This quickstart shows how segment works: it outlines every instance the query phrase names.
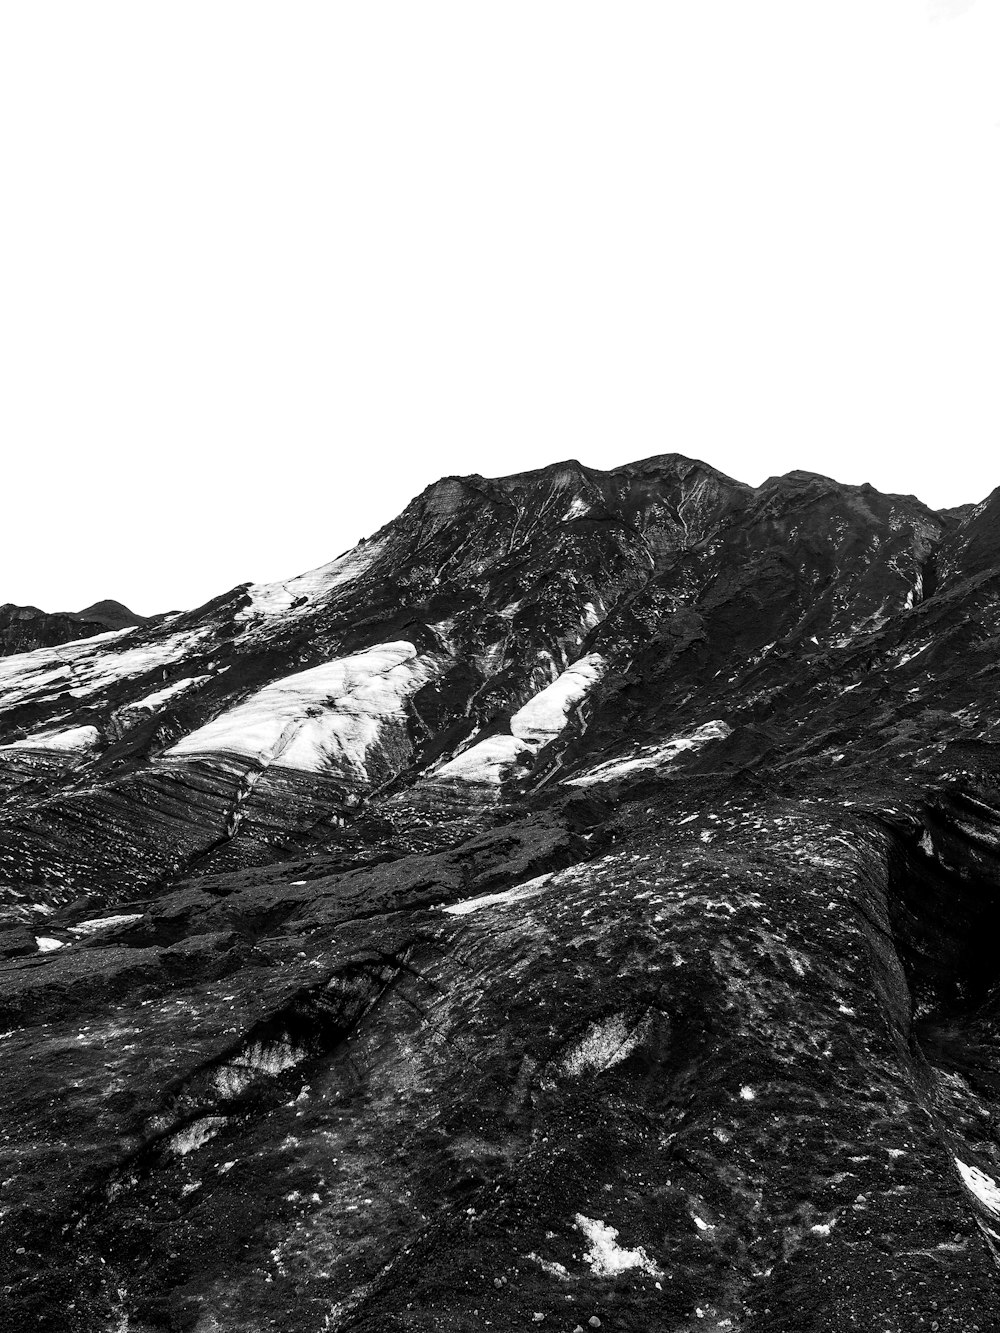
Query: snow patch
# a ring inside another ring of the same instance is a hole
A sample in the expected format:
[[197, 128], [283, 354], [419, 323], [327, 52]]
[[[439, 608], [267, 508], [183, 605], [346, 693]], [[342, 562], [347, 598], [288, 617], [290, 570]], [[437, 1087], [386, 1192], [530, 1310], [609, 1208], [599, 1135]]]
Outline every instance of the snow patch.
[[0, 748], [0, 750], [35, 749], [62, 751], [84, 751], [92, 749], [99, 743], [100, 734], [97, 728], [90, 724], [59, 731], [39, 733], [16, 741]]
[[267, 1043], [256, 1041], [231, 1062], [216, 1069], [213, 1081], [218, 1092], [225, 1097], [237, 1097], [260, 1077], [274, 1077], [298, 1064], [307, 1052], [286, 1041]]
[[608, 668], [607, 660], [599, 654], [591, 652], [574, 663], [512, 715], [510, 723], [510, 734], [487, 737], [431, 772], [434, 778], [496, 785], [503, 781], [512, 765], [534, 754], [563, 731], [572, 712], [580, 707], [593, 687], [602, 679]]
[[119, 715], [136, 712], [146, 711], [152, 713], [157, 711], [166, 703], [211, 679], [210, 675], [199, 675], [199, 676], [183, 678], [161, 689], [123, 706], [119, 711]]
[[589, 1071], [599, 1072], [625, 1060], [638, 1046], [648, 1033], [650, 1022], [648, 1015], [639, 1023], [630, 1028], [623, 1013], [608, 1020], [592, 1023], [582, 1039], [563, 1058], [561, 1063], [563, 1072], [570, 1076], [578, 1076]]
[[215, 1136], [226, 1122], [226, 1118], [209, 1116], [191, 1123], [171, 1136], [168, 1145], [177, 1155], [184, 1156], [202, 1146]]
[[71, 932], [85, 935], [97, 933], [103, 930], [122, 925], [128, 925], [143, 918], [141, 913], [123, 914], [87, 920], [69, 928]]
[[63, 947], [65, 942], [53, 937], [36, 936], [35, 939], [38, 950], [43, 953], [51, 952]]
[[955, 1162], [964, 1185], [991, 1212], [1000, 1218], [1000, 1187], [995, 1180], [977, 1167], [968, 1165], [955, 1156]]
[[596, 1276], [614, 1276], [627, 1270], [638, 1269], [655, 1278], [663, 1278], [663, 1272], [650, 1258], [643, 1248], [627, 1249], [617, 1245], [619, 1230], [599, 1220], [591, 1219], [580, 1213], [575, 1215], [576, 1226], [582, 1231], [590, 1243], [590, 1247], [583, 1256]]
[[723, 739], [732, 733], [732, 728], [722, 720], [715, 720], [704, 724], [694, 730], [657, 745], [645, 746], [633, 757], [605, 761], [577, 776], [566, 780], [566, 785], [577, 785], [584, 786], [616, 779], [634, 771], [661, 767], [670, 763], [684, 751], [698, 749], [712, 740]]
[[263, 765], [312, 772], [325, 772], [367, 781], [367, 756], [388, 731], [405, 734], [405, 703], [440, 672], [446, 659], [434, 654], [419, 656], [411, 643], [404, 641], [383, 644], [272, 682], [245, 701], [179, 741], [165, 753], [173, 758], [215, 753], [235, 754]]
[[535, 1252], [530, 1252], [525, 1257], [531, 1261], [535, 1262], [541, 1269], [550, 1275], [565, 1281], [570, 1279], [570, 1275], [567, 1269], [560, 1263], [553, 1261], [548, 1261], [544, 1259]]
[[904, 653], [900, 658], [897, 664], [897, 668], [904, 666], [929, 647], [930, 643], [925, 643], [911, 652]]
[[382, 548], [381, 543], [371, 542], [357, 547], [334, 560], [307, 573], [279, 582], [253, 585], [246, 590], [251, 604], [238, 612], [235, 620], [246, 621], [261, 617], [297, 615], [314, 609], [316, 604], [325, 600], [334, 590], [358, 579], [373, 565]]
[[508, 770], [522, 754], [526, 755], [531, 752], [514, 737], [509, 735], [497, 735], [477, 743], [431, 772], [434, 778], [484, 784], [499, 784]]
[[539, 896], [553, 877], [553, 872], [547, 872], [511, 889], [497, 893], [483, 895], [448, 906], [443, 909], [446, 913], [453, 915], [466, 915], [487, 907], [510, 904], [530, 899]]
[[512, 735], [531, 747], [538, 748], [561, 733], [572, 709], [579, 706], [593, 687], [601, 680], [608, 667], [607, 661], [599, 654], [591, 652], [569, 667], [550, 685], [537, 694], [512, 716], [510, 726]]
[[123, 680], [135, 678], [155, 669], [160, 669], [196, 652], [200, 643], [211, 631], [207, 626], [194, 631], [178, 634], [119, 650], [117, 645], [125, 636], [135, 636], [143, 632], [132, 628], [0, 659], [0, 697], [3, 709], [13, 708], [29, 700], [40, 702], [50, 700], [66, 691], [79, 700]]

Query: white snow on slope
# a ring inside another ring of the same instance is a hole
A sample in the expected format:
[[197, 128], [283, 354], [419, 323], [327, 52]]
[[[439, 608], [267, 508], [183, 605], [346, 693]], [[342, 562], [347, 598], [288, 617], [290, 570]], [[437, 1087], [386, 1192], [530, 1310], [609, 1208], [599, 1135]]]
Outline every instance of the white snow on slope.
[[226, 1118], [218, 1116], [208, 1116], [191, 1123], [172, 1135], [168, 1141], [168, 1145], [176, 1154], [183, 1156], [199, 1148], [212, 1139], [226, 1123]]
[[563, 1072], [571, 1076], [578, 1076], [589, 1071], [599, 1072], [623, 1061], [634, 1051], [647, 1034], [650, 1024], [648, 1016], [630, 1028], [623, 1014], [618, 1014], [607, 1020], [592, 1023], [583, 1037], [562, 1059]]
[[591, 689], [601, 680], [607, 669], [607, 661], [599, 654], [591, 652], [566, 669], [553, 683], [538, 693], [512, 716], [510, 725], [512, 735], [529, 745], [539, 747], [555, 737], [563, 730], [570, 712], [581, 704]]
[[687, 750], [698, 749], [710, 741], [724, 738], [731, 734], [732, 728], [722, 720], [713, 720], [692, 731], [657, 745], [641, 747], [638, 753], [631, 757], [606, 761], [574, 778], [566, 779], [566, 785], [588, 785], [619, 778], [633, 771], [658, 768], [671, 762], [681, 753]]
[[99, 743], [100, 735], [96, 727], [89, 724], [60, 731], [38, 733], [0, 747], [0, 751], [16, 750], [20, 749], [27, 750], [84, 751], [94, 748]]
[[586, 630], [591, 630], [601, 623], [603, 617], [592, 602], [586, 602], [583, 607], [583, 624]]
[[175, 758], [222, 752], [242, 756], [264, 765], [314, 772], [332, 772], [366, 781], [366, 759], [371, 748], [394, 730], [401, 733], [406, 721], [405, 703], [440, 672], [448, 659], [438, 655], [419, 656], [411, 642], [385, 643], [273, 682], [180, 741], [165, 753]]
[[545, 887], [553, 877], [553, 872], [547, 872], [513, 888], [495, 893], [482, 895], [443, 908], [446, 913], [453, 915], [467, 915], [487, 907], [513, 904], [536, 897], [545, 891]]
[[119, 713], [146, 711], [154, 713], [169, 701], [187, 692], [191, 689], [211, 679], [208, 674], [199, 676], [182, 678], [161, 689], [129, 703], [119, 710]]
[[203, 638], [211, 632], [208, 626], [197, 630], [116, 650], [119, 642], [127, 636], [137, 636], [143, 632], [132, 629], [111, 632], [88, 639], [14, 655], [0, 660], [0, 710], [17, 706], [29, 700], [43, 702], [67, 691], [75, 699], [82, 699], [114, 683], [140, 676], [151, 670], [167, 666], [195, 651]]
[[904, 652], [896, 664], [896, 670], [913, 660], [930, 646], [928, 642], [909, 652]]
[[964, 1184], [986, 1208], [1000, 1218], [1000, 1185], [992, 1178], [975, 1166], [970, 1166], [956, 1157], [955, 1162]]
[[433, 778], [479, 783], [499, 784], [508, 768], [523, 754], [527, 755], [531, 751], [514, 737], [509, 735], [497, 735], [479, 742], [430, 773]]
[[523, 1256], [539, 1265], [538, 1266], [546, 1273], [563, 1281], [569, 1280], [570, 1275], [565, 1266], [557, 1262], [546, 1260], [533, 1251]]
[[499, 785], [511, 764], [535, 753], [562, 732], [573, 710], [579, 708], [593, 687], [602, 679], [608, 668], [607, 660], [598, 653], [590, 653], [581, 658], [558, 676], [556, 680], [535, 695], [510, 718], [510, 734], [489, 737], [448, 761], [432, 772], [433, 778]]
[[134, 923], [142, 918], [143, 913], [132, 913], [130, 914], [121, 914], [87, 920], [68, 928], [72, 933], [88, 935], [99, 933], [104, 930]]
[[302, 575], [274, 583], [252, 585], [247, 591], [252, 603], [235, 615], [237, 620], [244, 621], [257, 617], [310, 611], [335, 589], [359, 577], [371, 567], [381, 550], [381, 543], [370, 542], [351, 550], [332, 561]]
[[598, 1276], [613, 1276], [631, 1269], [639, 1269], [654, 1278], [663, 1278], [663, 1272], [650, 1258], [643, 1248], [625, 1249], [617, 1244], [618, 1230], [599, 1220], [592, 1219], [578, 1213], [574, 1216], [576, 1224], [590, 1243], [590, 1248], [583, 1254], [593, 1273]]

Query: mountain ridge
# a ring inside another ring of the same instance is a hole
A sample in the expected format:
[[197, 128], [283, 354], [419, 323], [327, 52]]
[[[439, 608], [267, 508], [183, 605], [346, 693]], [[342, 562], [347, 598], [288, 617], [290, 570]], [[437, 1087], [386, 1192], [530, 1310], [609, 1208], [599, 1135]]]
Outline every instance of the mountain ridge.
[[63, 1333], [218, 1333], [550, 1327], [829, 1333], [851, 1327], [987, 1331], [1000, 1293], [1000, 968], [992, 942], [1000, 925], [1000, 490], [956, 519], [916, 501], [796, 471], [753, 488], [677, 454], [603, 472], [567, 462], [501, 479], [442, 477], [375, 533], [324, 566], [279, 582], [239, 585], [189, 612], [0, 659], [0, 1082], [8, 1108], [1, 1151], [11, 1327]]
[[142, 625], [156, 618], [138, 616], [121, 603], [110, 599], [105, 599], [89, 606], [78, 612], [45, 612], [34, 606], [21, 606], [10, 603], [0, 604], [0, 656], [51, 646], [77, 638], [88, 637], [114, 629], [121, 629]]

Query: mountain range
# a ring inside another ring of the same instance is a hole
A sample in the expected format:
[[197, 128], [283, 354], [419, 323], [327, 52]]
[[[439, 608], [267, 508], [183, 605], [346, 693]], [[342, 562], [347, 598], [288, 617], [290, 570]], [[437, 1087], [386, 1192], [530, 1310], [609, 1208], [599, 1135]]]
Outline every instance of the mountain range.
[[111, 630], [118, 630], [148, 623], [151, 618], [137, 616], [121, 603], [111, 600], [102, 600], [78, 612], [47, 613], [34, 606], [21, 606], [10, 603], [0, 604], [0, 656], [24, 652], [102, 633]]
[[752, 488], [698, 461], [669, 453], [605, 472], [570, 461], [505, 478], [445, 477], [383, 528], [322, 568], [274, 584], [242, 585], [196, 609], [143, 620], [112, 602], [64, 617], [0, 607], [0, 1250], [3, 1329], [66, 1333], [294, 1333], [517, 1329], [764, 1333], [996, 1329], [1000, 1285], [1000, 492], [954, 511], [797, 471]]

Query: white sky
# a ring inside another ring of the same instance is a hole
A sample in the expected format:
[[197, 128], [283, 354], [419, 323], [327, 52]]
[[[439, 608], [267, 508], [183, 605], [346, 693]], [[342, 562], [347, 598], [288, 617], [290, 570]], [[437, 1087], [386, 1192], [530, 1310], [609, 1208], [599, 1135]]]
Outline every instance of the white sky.
[[3, 447], [0, 599], [64, 610], [112, 595], [145, 612], [195, 604], [244, 580], [284, 577], [327, 560], [393, 516], [426, 484], [453, 471], [496, 475], [570, 457], [600, 468], [676, 449], [754, 483], [795, 466], [919, 495], [936, 506], [980, 499], [1000, 481], [1000, 3], [996, 0], [455, 0], [270, 0], [10, 1], [0, 7], [0, 432]]

